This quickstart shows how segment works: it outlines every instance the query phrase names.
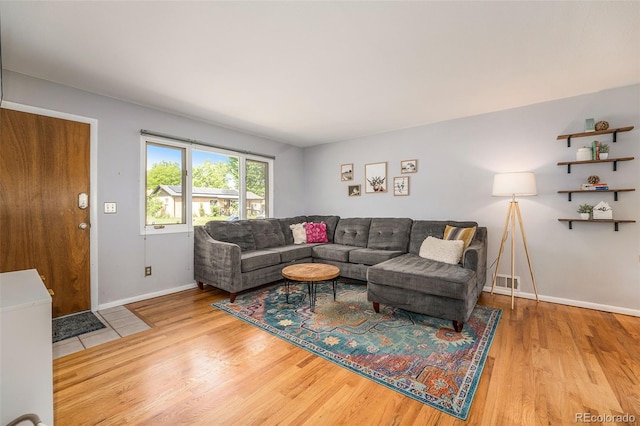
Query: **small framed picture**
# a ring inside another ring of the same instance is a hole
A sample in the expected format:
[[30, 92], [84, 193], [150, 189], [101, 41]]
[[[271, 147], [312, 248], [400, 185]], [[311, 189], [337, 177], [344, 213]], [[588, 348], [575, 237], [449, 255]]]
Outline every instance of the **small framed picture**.
[[382, 162], [378, 163], [365, 164], [365, 193], [383, 193], [387, 192], [387, 178], [386, 174], [387, 162]]
[[416, 173], [417, 171], [417, 160], [415, 159], [413, 160], [405, 160], [401, 161], [401, 173], [405, 174], [408, 173]]
[[353, 197], [360, 196], [361, 194], [361, 185], [357, 184], [359, 185], [349, 185], [348, 188], [348, 195], [349, 197]]
[[409, 194], [409, 177], [394, 177], [394, 196], [408, 196]]
[[341, 181], [349, 181], [353, 180], [353, 164], [351, 163], [349, 164], [345, 164], [341, 165]]
[[585, 132], [591, 132], [595, 131], [595, 119], [593, 118], [589, 118], [585, 120]]

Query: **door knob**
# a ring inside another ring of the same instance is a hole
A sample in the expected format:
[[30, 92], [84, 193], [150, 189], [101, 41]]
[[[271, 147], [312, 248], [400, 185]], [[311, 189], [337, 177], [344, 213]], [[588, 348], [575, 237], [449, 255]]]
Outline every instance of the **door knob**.
[[78, 228], [82, 230], [87, 229], [88, 225], [87, 224], [83, 222], [78, 225]]

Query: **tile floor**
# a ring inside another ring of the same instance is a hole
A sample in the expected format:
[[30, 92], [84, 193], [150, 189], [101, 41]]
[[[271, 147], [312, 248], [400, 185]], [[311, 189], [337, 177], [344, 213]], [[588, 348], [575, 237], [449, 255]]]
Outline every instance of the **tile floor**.
[[57, 342], [53, 344], [53, 357], [54, 359], [95, 346], [103, 343], [146, 330], [150, 328], [147, 324], [123, 306], [115, 307], [95, 312], [96, 316], [105, 324], [106, 328], [98, 330], [75, 337]]

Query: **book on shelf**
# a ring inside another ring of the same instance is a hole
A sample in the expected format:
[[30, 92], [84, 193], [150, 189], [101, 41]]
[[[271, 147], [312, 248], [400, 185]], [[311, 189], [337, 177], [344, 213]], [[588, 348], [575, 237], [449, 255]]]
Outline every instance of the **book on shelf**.
[[593, 141], [592, 144], [592, 160], [598, 160], [600, 159], [599, 156], [600, 142], [598, 141]]
[[581, 190], [595, 190], [593, 191], [600, 190], [608, 190], [609, 188], [608, 184], [604, 183], [599, 183], [597, 184], [582, 184], [581, 186]]

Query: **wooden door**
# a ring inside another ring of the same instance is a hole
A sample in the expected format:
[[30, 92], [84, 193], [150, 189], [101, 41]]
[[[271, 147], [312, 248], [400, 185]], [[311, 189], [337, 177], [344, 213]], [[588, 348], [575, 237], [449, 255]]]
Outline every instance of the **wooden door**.
[[79, 193], [90, 194], [90, 124], [76, 122], [6, 109], [1, 109], [0, 122], [0, 272], [28, 269], [36, 269], [43, 278], [46, 286], [54, 291], [52, 309], [54, 318], [90, 309], [90, 208], [79, 208]]

